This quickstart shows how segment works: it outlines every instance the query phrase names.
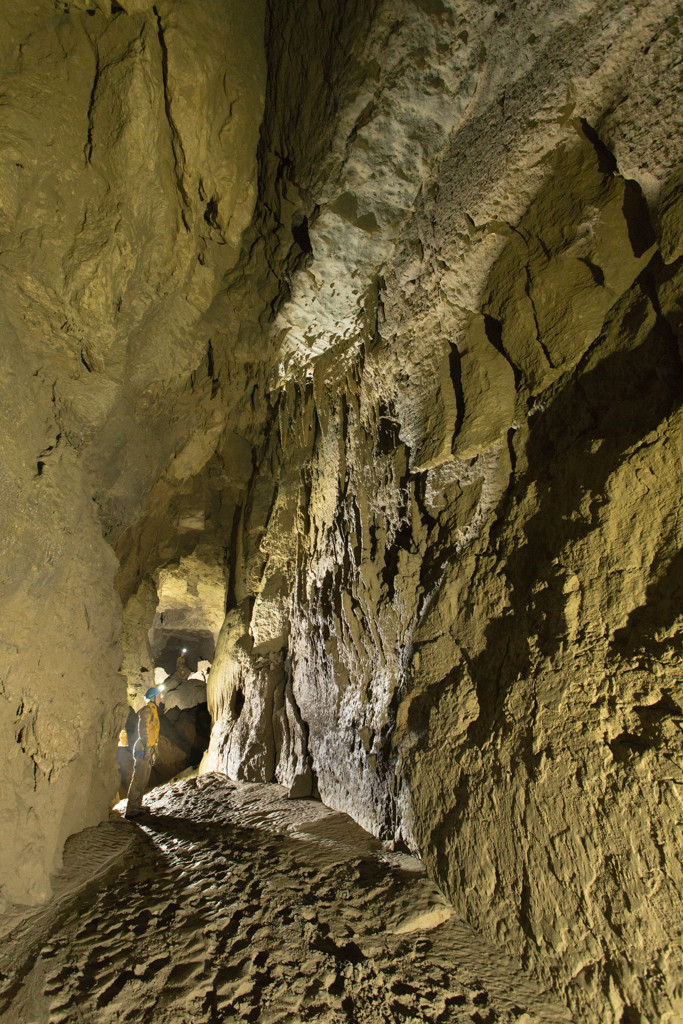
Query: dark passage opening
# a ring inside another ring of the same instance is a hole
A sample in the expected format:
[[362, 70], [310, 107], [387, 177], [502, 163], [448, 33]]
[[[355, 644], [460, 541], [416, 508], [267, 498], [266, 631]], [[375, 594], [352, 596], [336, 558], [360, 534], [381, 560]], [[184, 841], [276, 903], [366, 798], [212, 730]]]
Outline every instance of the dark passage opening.
[[239, 718], [244, 706], [245, 700], [244, 694], [242, 689], [238, 687], [233, 694], [231, 700], [231, 711], [234, 720], [240, 719]]

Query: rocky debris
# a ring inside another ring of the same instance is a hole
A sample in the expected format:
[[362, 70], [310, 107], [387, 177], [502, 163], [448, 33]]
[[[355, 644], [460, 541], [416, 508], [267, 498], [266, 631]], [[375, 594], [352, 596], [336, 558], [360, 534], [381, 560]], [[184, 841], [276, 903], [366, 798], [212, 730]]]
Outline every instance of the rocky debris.
[[187, 709], [169, 708], [160, 718], [160, 734], [157, 760], [153, 768], [150, 780], [150, 788], [179, 774], [189, 767], [197, 767], [208, 745], [211, 723], [206, 703]]
[[142, 838], [130, 847], [119, 875], [74, 901], [67, 911], [33, 929], [34, 957], [1, 966], [8, 971], [0, 986], [0, 1021], [21, 1024], [78, 1020], [102, 1023], [151, 1017], [160, 1024], [173, 1024], [186, 1019], [199, 1024], [225, 1018], [281, 1024], [323, 1018], [333, 1024], [354, 1020], [366, 1024], [395, 1024], [410, 1019], [438, 1024], [487, 1021], [491, 1024], [560, 1024], [571, 1019], [566, 1010], [543, 993], [516, 965], [451, 915], [448, 904], [414, 857], [390, 852], [346, 817], [311, 801], [288, 801], [282, 787], [233, 784], [217, 774], [162, 787], [145, 800], [153, 814], [134, 830]]
[[191, 709], [200, 704], [206, 705], [206, 681], [201, 678], [190, 677], [186, 679], [180, 679], [174, 674], [166, 678], [163, 699], [167, 712], [175, 708], [182, 710]]

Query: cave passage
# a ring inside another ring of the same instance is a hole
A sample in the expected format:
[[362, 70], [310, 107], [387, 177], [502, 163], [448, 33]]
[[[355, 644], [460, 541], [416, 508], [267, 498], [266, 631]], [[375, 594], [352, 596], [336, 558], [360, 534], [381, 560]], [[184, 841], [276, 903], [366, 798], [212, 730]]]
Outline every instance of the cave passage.
[[216, 644], [225, 613], [226, 585], [223, 565], [217, 553], [205, 545], [161, 565], [126, 608], [130, 619], [122, 637], [129, 707], [125, 728], [120, 735], [116, 756], [119, 779], [118, 797], [127, 794], [134, 768], [134, 748], [138, 735], [138, 714], [145, 703], [145, 694], [154, 686], [163, 687], [159, 718], [160, 733], [147, 790], [198, 767], [208, 747], [212, 723], [208, 707], [207, 682], [216, 649]]
[[[680, 841], [683, 750], [683, 37], [680, 0], [115, 0], [0, 0], [0, 759], [5, 769], [0, 797], [0, 986], [3, 1024], [327, 1022], [343, 1024], [566, 1021], [543, 993], [555, 993], [579, 1024], [679, 1024], [683, 1019], [683, 848]], [[139, 827], [121, 819], [139, 714], [151, 685], [165, 684], [157, 760]]]

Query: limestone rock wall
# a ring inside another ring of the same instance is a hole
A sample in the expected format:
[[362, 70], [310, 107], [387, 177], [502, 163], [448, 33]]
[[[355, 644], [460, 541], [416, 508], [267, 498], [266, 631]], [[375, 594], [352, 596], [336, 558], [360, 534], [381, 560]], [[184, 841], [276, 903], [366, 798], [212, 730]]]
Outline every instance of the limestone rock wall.
[[[273, 328], [282, 358], [271, 374], [270, 420], [234, 538], [234, 604], [224, 625], [208, 685], [214, 728], [207, 764], [243, 778], [283, 781], [296, 796], [314, 791], [377, 834], [417, 848], [460, 912], [563, 993], [579, 1020], [674, 1021], [681, 1014], [679, 828], [683, 711], [680, 674], [681, 286], [681, 125], [676, 101], [681, 41], [676, 6], [663, 2], [486, 7], [443, 4], [379, 4], [336, 89], [340, 108], [327, 133], [323, 178], [316, 177], [300, 134], [292, 129], [270, 201], [284, 290]], [[283, 258], [283, 241], [292, 223], [300, 240], [298, 260]], [[262, 168], [276, 166], [274, 153], [262, 153]]]
[[[160, 478], [174, 494], [210, 460], [225, 420], [225, 405], [217, 397], [208, 312], [225, 274], [237, 262], [241, 233], [251, 219], [256, 193], [256, 150], [264, 97], [263, 4], [241, 1], [226, 7], [220, 2], [99, 3], [7, 0], [0, 13], [2, 120], [0, 131], [0, 219], [2, 500], [0, 504], [0, 716], [0, 751], [9, 771], [0, 809], [3, 898], [30, 903], [45, 897], [66, 836], [103, 818], [115, 789], [115, 741], [125, 713], [125, 679], [119, 675], [121, 604], [114, 583], [118, 565], [111, 543], [124, 560], [132, 530]], [[119, 587], [125, 599], [150, 582], [133, 567], [133, 585]], [[143, 593], [130, 623], [145, 610]]]

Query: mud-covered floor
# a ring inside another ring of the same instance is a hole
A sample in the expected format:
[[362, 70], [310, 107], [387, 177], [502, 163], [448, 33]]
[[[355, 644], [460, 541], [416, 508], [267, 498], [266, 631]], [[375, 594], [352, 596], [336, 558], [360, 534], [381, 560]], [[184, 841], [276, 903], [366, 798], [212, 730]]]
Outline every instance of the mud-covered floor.
[[138, 1024], [212, 1024], [223, 1021], [295, 1024], [305, 1021], [374, 1024], [413, 1021], [479, 1024], [571, 1021], [570, 1016], [508, 960], [453, 917], [444, 898], [426, 878], [419, 860], [387, 849], [347, 818], [313, 801], [289, 801], [281, 787], [235, 784], [215, 773], [162, 786], [145, 797], [154, 814], [134, 825], [112, 815], [112, 823], [83, 833], [69, 847], [53, 904], [25, 920], [5, 921], [0, 964], [0, 1020], [5, 1024], [73, 1024], [134, 1021]]

